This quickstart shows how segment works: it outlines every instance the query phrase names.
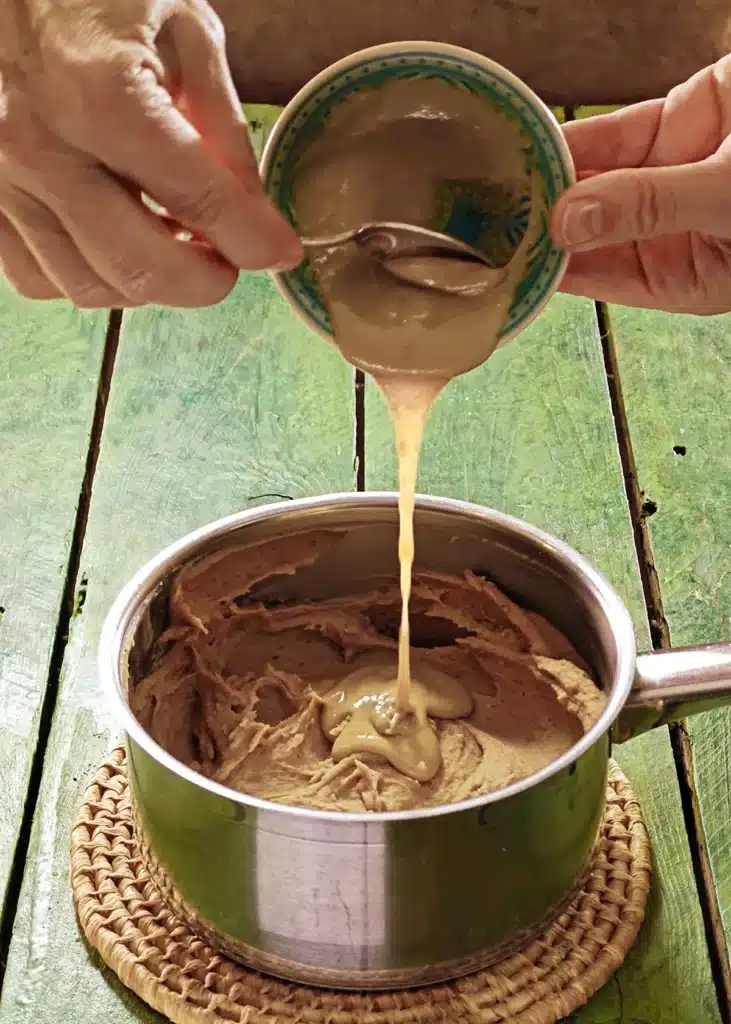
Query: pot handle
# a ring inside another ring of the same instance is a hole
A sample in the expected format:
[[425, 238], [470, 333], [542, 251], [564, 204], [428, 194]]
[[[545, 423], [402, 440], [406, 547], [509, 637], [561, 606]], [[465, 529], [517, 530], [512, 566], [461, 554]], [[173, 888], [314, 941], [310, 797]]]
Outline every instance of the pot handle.
[[622, 742], [656, 727], [678, 721], [694, 714], [731, 704], [731, 642], [710, 645], [681, 648], [646, 653], [637, 657], [634, 683], [624, 707], [613, 727], [612, 734], [615, 742]]

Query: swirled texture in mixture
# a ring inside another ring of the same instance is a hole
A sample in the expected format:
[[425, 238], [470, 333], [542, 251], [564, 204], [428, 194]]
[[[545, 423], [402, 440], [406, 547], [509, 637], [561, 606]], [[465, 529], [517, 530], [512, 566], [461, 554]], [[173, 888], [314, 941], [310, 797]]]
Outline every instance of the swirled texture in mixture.
[[467, 719], [432, 722], [442, 751], [442, 766], [434, 779], [424, 784], [406, 777], [377, 755], [350, 756], [335, 764], [321, 726], [322, 695], [364, 659], [392, 659], [395, 671], [400, 596], [396, 582], [350, 597], [307, 603], [266, 605], [247, 596], [256, 583], [311, 563], [339, 541], [337, 532], [321, 531], [224, 551], [185, 566], [174, 581], [169, 598], [170, 625], [153, 648], [149, 670], [132, 688], [131, 705], [141, 724], [168, 752], [203, 775], [245, 793], [281, 803], [344, 811], [385, 811], [448, 804], [494, 791], [533, 773], [567, 751], [600, 715], [606, 700], [571, 644], [542, 617], [518, 607], [490, 582], [469, 572], [457, 577], [425, 572], [415, 574], [412, 602], [413, 674], [418, 679], [420, 665], [434, 666], [462, 682], [474, 695], [474, 710]]

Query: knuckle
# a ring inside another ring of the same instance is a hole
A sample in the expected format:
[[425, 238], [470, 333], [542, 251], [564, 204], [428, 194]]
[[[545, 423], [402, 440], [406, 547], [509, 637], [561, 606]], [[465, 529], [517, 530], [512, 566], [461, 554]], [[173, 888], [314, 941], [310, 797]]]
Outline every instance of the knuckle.
[[138, 105], [138, 95], [149, 89], [147, 80], [154, 81], [156, 77], [155, 69], [147, 66], [143, 54], [137, 53], [134, 47], [121, 45], [102, 50], [95, 46], [88, 52], [78, 49], [67, 55], [62, 65], [56, 68], [52, 91], [55, 98], [48, 108], [53, 118], [52, 127], [55, 132], [70, 143], [96, 153], [104, 150], [120, 131], [120, 120], [128, 116], [130, 107]]
[[74, 305], [81, 309], [90, 309], [105, 308], [111, 304], [111, 292], [98, 279], [90, 278], [85, 280], [81, 280], [68, 285], [65, 289], [67, 296]]
[[675, 222], [676, 212], [672, 194], [668, 194], [661, 197], [655, 181], [649, 177], [639, 177], [637, 184], [635, 219], [635, 226], [638, 237], [650, 237], [669, 227]]
[[108, 70], [107, 88], [119, 105], [120, 97], [136, 106], [159, 87], [163, 72], [160, 62], [144, 53], [134, 56], [128, 53], [120, 53], [112, 62]]
[[62, 56], [56, 60], [52, 66], [55, 73], [65, 78], [67, 83], [76, 88], [93, 83], [98, 86], [105, 83], [110, 76], [110, 70], [113, 66], [112, 54], [103, 52], [97, 46], [75, 46], [65, 50]]
[[43, 34], [40, 51], [43, 58], [43, 76], [50, 86], [61, 87], [65, 84], [76, 90], [81, 86], [98, 85], [112, 78], [119, 68], [131, 63], [138, 45], [130, 39], [104, 29], [93, 18], [85, 21], [58, 23]]
[[185, 226], [205, 234], [216, 228], [223, 220], [229, 208], [229, 199], [228, 190], [219, 183], [210, 182], [193, 195], [176, 198], [173, 207], [167, 210]]
[[641, 237], [654, 234], [657, 228], [659, 220], [659, 211], [656, 191], [651, 180], [639, 178], [637, 189], [637, 200], [635, 213], [637, 234]]
[[143, 305], [159, 301], [164, 297], [165, 289], [165, 283], [161, 279], [161, 275], [147, 268], [138, 266], [130, 268], [124, 267], [111, 275], [119, 292], [131, 303], [138, 305]]

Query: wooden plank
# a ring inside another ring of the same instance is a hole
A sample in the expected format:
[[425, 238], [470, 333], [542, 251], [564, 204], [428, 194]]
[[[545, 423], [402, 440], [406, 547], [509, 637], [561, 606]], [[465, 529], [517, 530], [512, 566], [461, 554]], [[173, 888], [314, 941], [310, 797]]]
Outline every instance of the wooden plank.
[[3, 528], [0, 549], [0, 842], [0, 906], [4, 903], [20, 830], [65, 581], [79, 496], [83, 479], [107, 320], [105, 312], [79, 313], [66, 303], [32, 303], [16, 296], [0, 273], [0, 481], [0, 522]]
[[554, 0], [452, 0], [448, 5], [422, 0], [397, 3], [381, 0], [349, 6], [345, 15], [339, 0], [309, 0], [306, 20], [302, 20], [293, 0], [248, 0], [212, 0], [228, 29], [228, 54], [240, 94], [272, 103], [284, 103], [323, 67], [363, 47], [393, 40], [440, 40], [482, 52], [513, 71], [550, 102], [569, 105], [580, 100], [630, 102], [666, 94], [674, 85], [722, 57], [727, 51], [728, 8], [725, 0], [704, 0], [680, 6], [668, 0], [654, 0], [649, 4], [631, 0], [595, 0], [568, 8], [556, 7]]
[[[455, 382], [441, 396], [428, 428], [419, 486], [421, 491], [473, 500], [518, 515], [562, 537], [597, 564], [623, 596], [633, 615], [640, 643], [647, 644], [648, 632], [616, 447], [593, 305], [584, 300], [558, 296], [518, 341], [497, 352], [488, 365]], [[670, 744], [664, 729], [616, 750], [641, 800], [653, 838], [656, 873], [649, 915], [639, 941], [618, 975], [572, 1020], [586, 1024], [616, 1024], [636, 1021], [670, 1024], [708, 1024], [719, 1021]], [[394, 487], [393, 445], [387, 412], [374, 386], [367, 388], [366, 481], [368, 488]]]
[[265, 274], [245, 276], [231, 297], [220, 306], [198, 312], [148, 309], [125, 318], [101, 447], [81, 565], [87, 596], [80, 615], [74, 620], [63, 670], [60, 695], [45, 765], [41, 794], [0, 1008], [2, 1024], [92, 1024], [160, 1020], [106, 974], [109, 984], [102, 983], [96, 959], [80, 940], [68, 886], [68, 847], [71, 823], [93, 768], [110, 749], [114, 727], [106, 712], [96, 678], [96, 650], [102, 621], [115, 594], [136, 568], [166, 544], [198, 525], [278, 494], [292, 497], [351, 488], [353, 481], [353, 376], [336, 351], [308, 331], [286, 307]]
[[[618, 308], [611, 312], [612, 332], [617, 350], [640, 487], [644, 490], [647, 529], [650, 537], [664, 613], [665, 635], [675, 646], [731, 639], [731, 453], [728, 397], [731, 392], [731, 364], [729, 360], [730, 316], [703, 318]], [[729, 1000], [731, 995], [728, 953], [731, 939], [731, 710], [726, 709], [689, 719], [691, 799], [695, 798], [701, 833], [701, 868], [707, 855], [710, 872], [709, 911], [719, 945], [719, 971]]]

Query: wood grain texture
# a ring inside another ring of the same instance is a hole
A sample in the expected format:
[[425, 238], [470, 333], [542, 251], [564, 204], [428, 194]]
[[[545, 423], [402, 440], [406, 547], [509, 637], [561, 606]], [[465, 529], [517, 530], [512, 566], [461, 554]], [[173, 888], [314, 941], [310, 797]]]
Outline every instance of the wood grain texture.
[[[223, 515], [269, 500], [266, 495], [301, 496], [352, 487], [352, 372], [335, 350], [309, 332], [284, 304], [266, 275], [247, 275], [224, 304], [201, 312], [147, 309], [125, 317], [100, 452], [80, 570], [87, 593], [83, 608], [73, 621], [30, 850], [0, 1010], [2, 1024], [93, 1024], [159, 1020], [105, 972], [103, 981], [95, 958], [82, 942], [73, 912], [68, 880], [69, 827], [94, 766], [108, 754], [114, 732], [97, 680], [96, 651], [102, 621], [119, 588], [146, 559], [189, 530]], [[266, 129], [263, 111], [254, 111], [258, 132]], [[49, 468], [48, 479], [56, 482], [58, 466]]]
[[[729, 425], [729, 396], [731, 392], [731, 316], [701, 318], [619, 308], [612, 310], [612, 330], [618, 354], [640, 485], [644, 492], [649, 530], [670, 638], [675, 646], [731, 639], [731, 431]], [[731, 947], [731, 710], [726, 709], [689, 719], [688, 726], [693, 748], [694, 781], [726, 942]]]
[[65, 303], [31, 303], [16, 296], [0, 274], [0, 573], [0, 869], [0, 906], [5, 900], [7, 883], [22, 817], [65, 579], [78, 499], [83, 478], [107, 318], [105, 313], [81, 314]]
[[249, 101], [284, 103], [309, 79], [332, 62], [366, 46], [398, 40], [441, 40], [477, 50], [506, 66], [534, 88], [545, 101], [558, 104], [627, 102], [658, 97], [728, 51], [729, 8], [726, 0], [693, 0], [692, 4], [678, 5], [672, 0], [594, 0], [590, 3], [572, 4], [564, 0], [453, 0], [448, 4], [433, 0], [371, 0], [367, 4], [337, 0], [309, 0], [305, 19], [296, 0], [212, 0], [227, 27], [229, 59], [240, 94]]
[[[439, 399], [427, 431], [419, 487], [420, 491], [469, 499], [521, 516], [565, 539], [588, 557], [606, 574], [631, 609], [640, 645], [647, 644], [648, 631], [616, 447], [593, 305], [583, 300], [558, 296], [517, 342], [498, 351], [488, 365], [452, 383]], [[636, 1021], [651, 1024], [717, 1024], [720, 1020], [711, 977], [670, 744], [664, 729], [615, 750], [641, 800], [652, 835], [656, 873], [648, 917], [638, 943], [618, 975], [572, 1020], [579, 1024], [628, 1024]], [[367, 391], [366, 482], [369, 488], [392, 487], [395, 479], [391, 427], [380, 395], [372, 385]]]

